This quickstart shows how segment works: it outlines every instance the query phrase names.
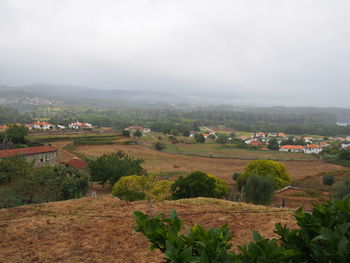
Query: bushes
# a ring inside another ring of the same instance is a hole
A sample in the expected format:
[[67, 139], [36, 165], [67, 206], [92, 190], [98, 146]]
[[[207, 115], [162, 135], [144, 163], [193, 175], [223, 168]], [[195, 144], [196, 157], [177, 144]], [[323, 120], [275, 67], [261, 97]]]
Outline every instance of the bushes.
[[273, 178], [269, 176], [265, 177], [258, 175], [256, 175], [252, 174], [254, 175], [249, 176], [246, 183], [244, 187], [244, 198], [247, 202], [257, 204], [266, 205], [270, 204], [273, 198], [274, 192], [274, 182]]
[[183, 223], [177, 216], [176, 211], [171, 211], [168, 218], [164, 218], [160, 215], [154, 217], [150, 217], [140, 212], [134, 212], [133, 214], [137, 225], [135, 229], [136, 232], [140, 232], [152, 242], [150, 249], [160, 249], [164, 254], [166, 262], [176, 262], [180, 263], [199, 262], [232, 262], [228, 261], [231, 257], [228, 251], [232, 246], [229, 242], [231, 238], [228, 227], [224, 226], [220, 228], [213, 228], [208, 231], [198, 225], [194, 225], [192, 228], [188, 228], [186, 234], [181, 234]]
[[12, 191], [3, 191], [0, 195], [1, 202], [0, 203], [0, 208], [16, 206], [24, 204], [38, 203], [65, 200], [82, 197], [86, 194], [89, 186], [89, 176], [82, 174], [77, 170], [73, 168], [69, 168], [62, 166], [57, 166], [55, 167], [50, 167], [34, 168], [30, 174], [17, 180], [12, 187]]
[[341, 184], [337, 185], [336, 185], [335, 189], [334, 198], [339, 200], [345, 197], [350, 195], [350, 177], [348, 177], [344, 179], [344, 180]]
[[196, 171], [185, 177], [180, 176], [172, 186], [173, 194], [174, 199], [188, 198], [199, 197], [215, 197], [216, 195], [215, 189], [216, 185], [215, 179], [206, 175], [206, 174], [199, 171]]
[[245, 184], [247, 180], [250, 175], [254, 174], [266, 177], [269, 176], [274, 179], [274, 183], [275, 189], [279, 189], [290, 184], [291, 181], [284, 164], [276, 161], [266, 160], [255, 160], [248, 163], [243, 174], [237, 178], [237, 186], [240, 191]]
[[161, 150], [165, 149], [165, 144], [162, 143], [158, 141], [159, 142], [154, 143], [154, 147], [156, 150], [163, 151]]
[[135, 175], [131, 176], [127, 176], [123, 177], [113, 186], [112, 193], [114, 196], [118, 197], [123, 200], [128, 201], [144, 200], [145, 199], [160, 200], [171, 199], [172, 194], [171, 187], [173, 182], [165, 180], [155, 181], [154, 176], [140, 176]]
[[144, 160], [131, 157], [124, 153], [120, 151], [116, 153], [111, 153], [102, 155], [94, 161], [91, 161], [89, 165], [91, 176], [94, 181], [99, 181], [101, 185], [108, 182], [113, 186], [120, 178], [124, 176], [135, 175], [140, 175], [145, 173], [145, 171], [141, 165], [144, 161]]
[[323, 184], [326, 185], [330, 186], [334, 184], [335, 183], [335, 179], [333, 175], [329, 174], [325, 174], [323, 177]]
[[223, 198], [229, 195], [229, 190], [230, 190], [228, 185], [225, 181], [214, 176], [214, 175], [209, 174], [206, 176], [213, 178], [215, 181], [215, 198]]
[[206, 230], [197, 224], [188, 229], [186, 234], [181, 234], [182, 224], [175, 211], [171, 212], [168, 218], [164, 218], [162, 214], [152, 217], [139, 212], [133, 212], [136, 223], [136, 231], [141, 233], [152, 242], [150, 249], [160, 249], [164, 255], [165, 262], [198, 263], [206, 262], [210, 263], [227, 262], [225, 263], [268, 262], [291, 263], [307, 262], [312, 263], [349, 262], [350, 256], [350, 197], [339, 201], [333, 201], [320, 206], [314, 206], [311, 213], [304, 213], [300, 208], [294, 213], [299, 229], [292, 230], [277, 223], [275, 233], [280, 237], [272, 239], [264, 238], [256, 232], [253, 232], [253, 241], [243, 246], [238, 247], [239, 253], [231, 252], [231, 235], [227, 226]]
[[116, 182], [112, 189], [112, 193], [113, 195], [118, 197], [123, 200], [128, 201], [132, 201], [141, 200], [145, 199], [145, 189], [147, 186], [147, 178], [144, 176], [140, 176], [134, 175], [132, 176], [126, 176], [122, 177], [117, 183]]
[[217, 198], [221, 198], [227, 196], [229, 192], [229, 187], [225, 181], [212, 175], [207, 175], [198, 171], [192, 173], [186, 177], [180, 177], [175, 183], [167, 180], [156, 180], [156, 175], [144, 176], [139, 176], [135, 175], [122, 177], [113, 187], [112, 192], [113, 195], [118, 197], [123, 200], [128, 201], [144, 200], [145, 199], [158, 200], [188, 198], [202, 196]]

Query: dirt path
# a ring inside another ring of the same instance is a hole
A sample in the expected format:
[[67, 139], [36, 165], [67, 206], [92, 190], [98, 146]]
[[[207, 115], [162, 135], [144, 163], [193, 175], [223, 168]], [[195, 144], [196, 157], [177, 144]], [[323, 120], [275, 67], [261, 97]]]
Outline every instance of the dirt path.
[[67, 162], [72, 159], [75, 155], [63, 149], [63, 147], [64, 147], [70, 143], [72, 142], [70, 141], [56, 141], [58, 142], [54, 142], [50, 143], [52, 146], [58, 149], [58, 162]]

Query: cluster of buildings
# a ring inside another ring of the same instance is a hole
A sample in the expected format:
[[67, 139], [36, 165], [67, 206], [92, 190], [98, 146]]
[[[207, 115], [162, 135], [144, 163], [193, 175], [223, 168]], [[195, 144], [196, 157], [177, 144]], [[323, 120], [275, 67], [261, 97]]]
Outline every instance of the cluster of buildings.
[[43, 131], [52, 130], [56, 128], [60, 130], [71, 129], [75, 130], [84, 129], [91, 129], [93, 128], [92, 124], [88, 123], [83, 123], [78, 121], [74, 122], [68, 124], [68, 126], [60, 125], [53, 125], [47, 122], [38, 122], [40, 121], [25, 125], [28, 129], [33, 130], [41, 130]]

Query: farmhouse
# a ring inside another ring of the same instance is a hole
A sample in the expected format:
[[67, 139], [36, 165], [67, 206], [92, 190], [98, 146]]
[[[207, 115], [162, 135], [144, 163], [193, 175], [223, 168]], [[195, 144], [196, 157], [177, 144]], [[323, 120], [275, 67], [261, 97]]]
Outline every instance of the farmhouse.
[[284, 145], [280, 147], [279, 151], [290, 152], [302, 152], [303, 154], [304, 150], [304, 146], [298, 145]]
[[68, 125], [70, 129], [91, 129], [92, 127], [92, 125], [88, 123], [82, 123], [78, 121], [74, 122], [73, 122]]
[[73, 167], [81, 171], [82, 172], [87, 172], [88, 167], [88, 163], [84, 161], [79, 159], [76, 157], [74, 157], [74, 158], [67, 162], [66, 165], [66, 166], [71, 167]]
[[322, 147], [320, 145], [314, 144], [309, 144], [305, 146], [304, 153], [311, 154], [318, 154], [322, 151]]
[[267, 135], [263, 132], [257, 132], [255, 135], [255, 137], [260, 138], [265, 138], [266, 136]]
[[45, 130], [49, 130], [53, 128], [53, 125], [49, 124], [51, 123], [45, 122], [36, 122], [32, 123], [30, 126], [29, 124], [29, 128], [31, 127], [32, 129]]
[[39, 166], [37, 167], [48, 165], [54, 165], [57, 163], [58, 153], [56, 148], [45, 146], [41, 146], [37, 147], [31, 147], [14, 149], [4, 150], [0, 150], [0, 159], [13, 156], [20, 155], [24, 157], [29, 160], [35, 160], [35, 166]]

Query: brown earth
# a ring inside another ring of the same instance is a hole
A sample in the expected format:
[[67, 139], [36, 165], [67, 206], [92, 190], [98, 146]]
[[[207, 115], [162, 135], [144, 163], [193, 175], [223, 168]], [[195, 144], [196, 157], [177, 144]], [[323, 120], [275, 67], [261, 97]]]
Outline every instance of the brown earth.
[[[123, 151], [133, 156], [140, 158], [145, 159], [145, 168], [150, 171], [175, 171], [174, 166], [178, 166], [178, 169], [185, 172], [200, 170], [207, 173], [213, 174], [230, 182], [232, 182], [232, 174], [235, 172], [242, 172], [249, 160], [200, 157], [166, 153], [154, 150], [138, 145], [109, 145], [97, 146], [85, 145], [76, 147], [76, 151], [85, 155], [93, 157], [97, 157], [105, 153], [120, 151]], [[342, 166], [332, 164], [321, 161], [284, 161], [283, 163], [286, 165], [287, 169], [293, 180], [307, 176], [314, 175], [323, 172], [346, 169]]]
[[[149, 243], [140, 233], [132, 234], [134, 223], [131, 213], [136, 210], [146, 212], [149, 208], [146, 201], [128, 203], [108, 195], [95, 199], [87, 198], [7, 209], [0, 209], [0, 262], [4, 263], [55, 262], [87, 262], [91, 263], [128, 262], [142, 263], [161, 262], [161, 254], [157, 251], [152, 252], [148, 250]], [[227, 223], [233, 232], [234, 236], [232, 243], [234, 247], [251, 240], [251, 231], [256, 230], [266, 237], [274, 237], [273, 231], [275, 223], [281, 222], [295, 228], [296, 224], [290, 210], [286, 210], [261, 206], [257, 206], [214, 199], [196, 198], [154, 204], [153, 213], [167, 212], [175, 208], [186, 225], [200, 224], [207, 228], [220, 226]]]

